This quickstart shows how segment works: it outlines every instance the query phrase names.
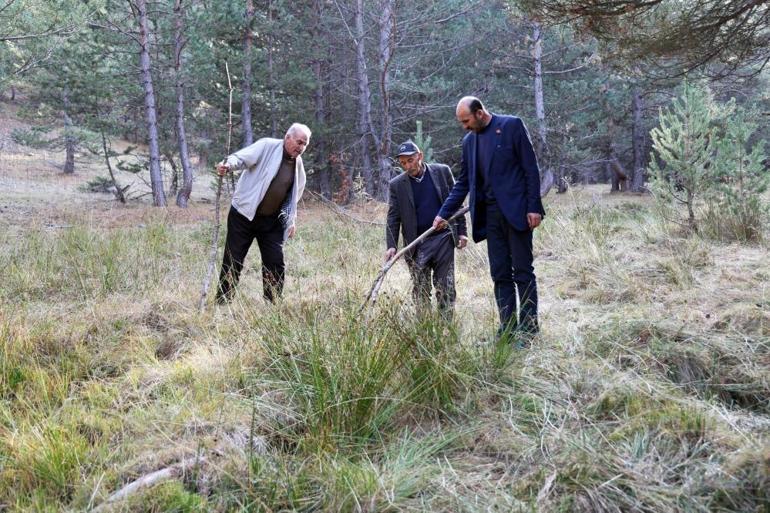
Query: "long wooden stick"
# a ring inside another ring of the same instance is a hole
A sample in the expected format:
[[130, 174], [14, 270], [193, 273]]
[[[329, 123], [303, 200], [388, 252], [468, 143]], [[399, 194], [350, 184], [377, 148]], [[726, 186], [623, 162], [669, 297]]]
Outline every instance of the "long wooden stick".
[[[376, 301], [380, 289], [386, 275], [398, 259], [413, 248], [430, 235], [436, 231], [432, 226], [408, 245], [399, 251], [389, 260], [384, 264], [373, 284], [362, 306], [361, 311], [370, 303], [373, 305]], [[467, 206], [460, 209], [448, 219], [445, 221], [448, 223], [469, 211]]]
[[[217, 174], [217, 188], [215, 202], [215, 221], [211, 247], [207, 271], [202, 288], [198, 307], [200, 312], [204, 310], [207, 296], [214, 270], [218, 251], [218, 246], [220, 227], [220, 202], [223, 180], [222, 175]], [[233, 124], [232, 121], [232, 110], [233, 88], [227, 62], [225, 62], [228, 83], [229, 93], [228, 132], [226, 151], [225, 153], [226, 157], [230, 154]]]

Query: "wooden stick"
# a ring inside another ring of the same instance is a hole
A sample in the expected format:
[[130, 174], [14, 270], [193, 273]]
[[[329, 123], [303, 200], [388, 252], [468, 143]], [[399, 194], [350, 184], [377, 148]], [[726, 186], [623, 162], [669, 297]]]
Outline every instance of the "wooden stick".
[[126, 485], [109, 496], [102, 504], [91, 510], [91, 513], [100, 513], [109, 509], [117, 502], [122, 501], [134, 494], [143, 489], [148, 488], [169, 480], [175, 479], [198, 466], [205, 461], [205, 457], [196, 457], [180, 461], [180, 462], [160, 470], [145, 475]]
[[[208, 291], [214, 271], [218, 249], [218, 244], [220, 228], [220, 202], [223, 178], [218, 173], [217, 180], [217, 188], [215, 202], [215, 222], [211, 248], [206, 276], [203, 283], [198, 307], [200, 312], [204, 311]], [[229, 93], [228, 132], [226, 152], [226, 157], [230, 154], [233, 124], [232, 121], [232, 110], [233, 88], [227, 62], [225, 62], [228, 83]]]
[[[384, 264], [373, 284], [362, 306], [361, 310], [362, 312], [369, 303], [373, 304], [375, 303], [381, 286], [387, 273], [401, 256], [412, 249], [431, 234], [435, 232], [435, 228], [431, 227], [423, 233], [408, 245], [399, 251], [389, 260]], [[461, 208], [446, 221], [448, 223], [469, 211], [469, 207], [466, 206]]]

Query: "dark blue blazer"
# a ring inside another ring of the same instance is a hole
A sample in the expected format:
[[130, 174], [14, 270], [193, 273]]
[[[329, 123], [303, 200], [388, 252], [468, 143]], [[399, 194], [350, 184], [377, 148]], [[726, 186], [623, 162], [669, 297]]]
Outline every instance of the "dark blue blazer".
[[[545, 215], [540, 196], [540, 180], [538, 164], [528, 131], [520, 118], [514, 116], [494, 115], [490, 127], [497, 139], [487, 175], [489, 179], [499, 208], [509, 223], [517, 230], [524, 231], [529, 230], [526, 213], [539, 213]], [[460, 208], [466, 196], [470, 193], [470, 209], [473, 240], [478, 243], [486, 238], [486, 206], [483, 200], [483, 193], [477, 186], [477, 134], [470, 132], [463, 138], [462, 151], [461, 172], [453, 188], [438, 214], [442, 218], [446, 219]]]

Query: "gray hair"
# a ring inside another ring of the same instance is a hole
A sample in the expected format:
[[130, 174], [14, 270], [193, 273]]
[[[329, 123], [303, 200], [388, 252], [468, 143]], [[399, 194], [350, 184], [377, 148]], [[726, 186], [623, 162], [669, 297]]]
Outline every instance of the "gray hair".
[[305, 134], [309, 139], [311, 136], [311, 131], [308, 126], [300, 123], [293, 123], [286, 132], [286, 135], [293, 135], [297, 132], [301, 132]]

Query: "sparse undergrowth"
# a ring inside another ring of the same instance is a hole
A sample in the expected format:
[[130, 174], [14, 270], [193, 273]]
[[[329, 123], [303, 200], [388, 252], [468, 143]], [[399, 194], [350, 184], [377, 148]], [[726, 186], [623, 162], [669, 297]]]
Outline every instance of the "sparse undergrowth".
[[770, 500], [770, 309], [768, 248], [675, 237], [655, 220], [646, 199], [580, 195], [558, 197], [536, 239], [543, 331], [525, 352], [490, 344], [495, 316], [483, 245], [458, 253], [458, 306], [455, 324], [415, 318], [408, 302], [409, 277], [401, 265], [391, 273], [378, 307], [359, 312], [364, 293], [376, 273], [382, 247], [381, 229], [336, 218], [319, 207], [304, 212], [297, 239], [287, 244], [288, 280], [285, 300], [276, 307], [262, 303], [255, 250], [234, 303], [198, 314], [195, 306], [205, 263], [208, 226], [170, 226], [162, 215], [144, 226], [118, 231], [82, 224], [56, 231], [30, 225], [0, 248], [0, 511], [84, 511], [100, 506], [115, 491], [140, 477], [187, 462], [175, 478], [142, 491], [101, 511], [643, 511], [647, 512], [768, 511]]

